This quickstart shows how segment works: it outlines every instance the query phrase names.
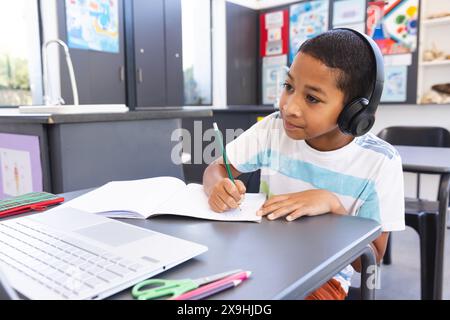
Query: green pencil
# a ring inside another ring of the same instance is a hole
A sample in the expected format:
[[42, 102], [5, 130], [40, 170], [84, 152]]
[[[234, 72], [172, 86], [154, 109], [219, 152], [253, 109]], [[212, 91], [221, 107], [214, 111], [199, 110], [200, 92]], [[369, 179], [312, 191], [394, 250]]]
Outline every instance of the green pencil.
[[[214, 130], [221, 149], [223, 159], [226, 169], [229, 178], [236, 186], [236, 183], [231, 171], [230, 165], [229, 165], [226, 153], [226, 149], [224, 146], [224, 145], [221, 133], [216, 122], [214, 122], [213, 125]], [[239, 205], [239, 208], [242, 212], [242, 210]]]

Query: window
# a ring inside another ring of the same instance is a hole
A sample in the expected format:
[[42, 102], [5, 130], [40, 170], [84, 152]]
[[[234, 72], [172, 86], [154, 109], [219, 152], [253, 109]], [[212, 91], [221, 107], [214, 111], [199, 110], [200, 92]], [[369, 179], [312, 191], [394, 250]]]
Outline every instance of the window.
[[41, 70], [38, 7], [37, 0], [0, 1], [0, 106], [13, 106], [39, 104], [42, 102], [42, 83]]
[[185, 105], [212, 105], [212, 71], [211, 62], [212, 58], [211, 41], [211, 0], [182, 0], [182, 32], [183, 54], [184, 89]]

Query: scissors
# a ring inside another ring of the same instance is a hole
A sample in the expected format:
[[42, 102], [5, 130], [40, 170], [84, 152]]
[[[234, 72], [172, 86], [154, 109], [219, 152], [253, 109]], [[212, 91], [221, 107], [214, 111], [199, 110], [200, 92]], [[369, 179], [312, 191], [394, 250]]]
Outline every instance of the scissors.
[[[236, 270], [230, 271], [197, 279], [166, 280], [162, 279], [150, 279], [139, 283], [133, 287], [132, 292], [133, 297], [139, 300], [148, 300], [166, 297], [175, 297], [197, 288], [201, 286], [224, 278], [242, 271], [240, 268]], [[152, 287], [148, 289], [142, 289], [148, 286]]]

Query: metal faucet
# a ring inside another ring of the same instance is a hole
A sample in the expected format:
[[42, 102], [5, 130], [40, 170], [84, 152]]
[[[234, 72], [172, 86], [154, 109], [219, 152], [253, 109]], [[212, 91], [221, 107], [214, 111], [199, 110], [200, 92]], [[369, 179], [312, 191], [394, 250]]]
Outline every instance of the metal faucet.
[[60, 105], [65, 103], [62, 97], [53, 97], [51, 93], [51, 87], [49, 84], [48, 63], [47, 50], [49, 45], [53, 43], [58, 44], [64, 48], [65, 55], [71, 83], [72, 90], [74, 101], [74, 105], [79, 105], [79, 101], [78, 90], [74, 72], [73, 64], [71, 58], [68, 46], [62, 40], [58, 39], [52, 39], [45, 42], [42, 47], [43, 67], [44, 94], [44, 101], [45, 105]]

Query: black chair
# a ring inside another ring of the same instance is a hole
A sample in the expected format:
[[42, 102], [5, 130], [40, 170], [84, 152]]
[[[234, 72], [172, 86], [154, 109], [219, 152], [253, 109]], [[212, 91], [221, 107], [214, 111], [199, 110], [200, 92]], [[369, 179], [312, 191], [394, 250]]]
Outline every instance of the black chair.
[[[434, 273], [433, 262], [435, 258], [436, 246], [436, 238], [438, 225], [439, 203], [436, 201], [428, 201], [420, 198], [420, 174], [417, 174], [416, 187], [416, 199], [405, 198], [405, 222], [407, 226], [411, 227], [418, 233], [420, 241], [421, 269], [421, 295], [423, 300], [432, 297], [431, 287], [430, 285], [434, 280]], [[380, 132], [377, 136], [393, 145], [417, 146], [438, 147], [450, 147], [450, 132], [444, 128], [436, 127], [388, 127]], [[383, 260], [383, 264], [391, 264], [392, 260], [392, 254], [391, 250], [392, 242], [392, 234], [389, 238], [385, 255]]]
[[253, 172], [247, 173], [245, 173], [239, 176], [239, 180], [243, 182], [246, 187], [246, 192], [249, 193], [259, 193], [260, 187], [260, 170], [258, 170]]

